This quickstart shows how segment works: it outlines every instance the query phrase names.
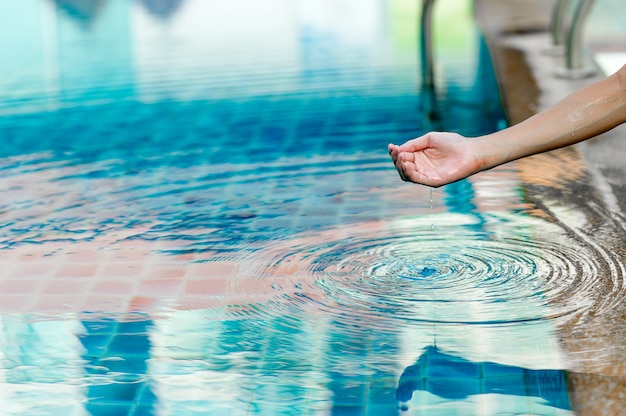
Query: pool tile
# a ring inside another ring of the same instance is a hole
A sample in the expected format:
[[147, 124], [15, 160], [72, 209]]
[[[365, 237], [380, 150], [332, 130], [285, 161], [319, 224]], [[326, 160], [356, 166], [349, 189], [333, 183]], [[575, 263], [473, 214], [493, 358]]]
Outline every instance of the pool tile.
[[[71, 251], [71, 264], [49, 256], [48, 250], [19, 257], [21, 264], [30, 266], [34, 256], [39, 256], [33, 265], [41, 268], [23, 276], [46, 280], [56, 268], [55, 277], [61, 280], [58, 286], [50, 283], [30, 296], [23, 294], [12, 296], [0, 295], [0, 303], [3, 307], [18, 302], [28, 304], [35, 300], [34, 309], [44, 309], [57, 305], [70, 304], [73, 299], [80, 299], [87, 310], [154, 311], [166, 298], [178, 296], [177, 301], [186, 307], [205, 308], [224, 304], [223, 300], [211, 299], [212, 295], [227, 291], [229, 277], [236, 273], [236, 268], [216, 263], [203, 263], [207, 267], [192, 265], [169, 269], [149, 265], [154, 259], [150, 250], [136, 247], [137, 241], [128, 241], [119, 243], [115, 252], [99, 252], [88, 249]], [[336, 137], [327, 139], [326, 143], [342, 146], [347, 133], [353, 134], [361, 129], [368, 132], [378, 131], [385, 134], [394, 128], [394, 116], [391, 110], [381, 112], [378, 108], [374, 115], [364, 115], [356, 111], [348, 117], [325, 120], [321, 118], [310, 121], [308, 126], [301, 123], [299, 133], [281, 123], [278, 129], [275, 124], [263, 124], [253, 117], [246, 121], [241, 114], [242, 126], [250, 133], [240, 136], [253, 139], [264, 134], [272, 138], [279, 136], [289, 144], [300, 145], [293, 135], [314, 137], [308, 146], [316, 151], [320, 149], [325, 139], [320, 134], [336, 133]], [[245, 304], [263, 297], [274, 299], [276, 295], [268, 282], [261, 279], [250, 279], [242, 289], [241, 299], [232, 299], [234, 304]], [[136, 393], [133, 406], [130, 410], [126, 403], [120, 403], [117, 409], [103, 408], [104, 403], [93, 400], [87, 403], [92, 414], [140, 414], [141, 410], [136, 398], [142, 393]], [[374, 195], [360, 200], [353, 196], [351, 212], [357, 219], [360, 212], [367, 210], [381, 216], [385, 212], [377, 202]], [[308, 208], [304, 205], [298, 205], [301, 214], [311, 214], [315, 215], [307, 225], [329, 224], [328, 217], [332, 208]], [[81, 282], [72, 288], [70, 278], [85, 278], [94, 283], [85, 299], [65, 295], [81, 293], [87, 283]], [[262, 227], [291, 227], [295, 221], [288, 215], [283, 222], [267, 220]], [[388, 194], [388, 199], [394, 196], [404, 201], [415, 201], [416, 197], [415, 187], [404, 187], [406, 196]], [[185, 262], [192, 262], [203, 256], [195, 254], [182, 254], [172, 258]], [[73, 126], [81, 126], [80, 115], [74, 115], [71, 121], [68, 116], [58, 122]], [[263, 106], [264, 117], [269, 119], [281, 116], [282, 108], [274, 112], [268, 110], [269, 106]], [[110, 119], [124, 120], [128, 117], [137, 117], [119, 110], [115, 115], [109, 114]], [[297, 265], [285, 266], [281, 272], [286, 275], [295, 275], [299, 270]], [[114, 128], [100, 128], [100, 134], [115, 134], [122, 136], [124, 132]], [[346, 409], [362, 414], [365, 399], [361, 398], [356, 407]], [[400, 136], [408, 136], [413, 133], [414, 120], [410, 119], [411, 130], [401, 131]], [[258, 149], [268, 155], [274, 151], [268, 145]], [[127, 281], [121, 278], [132, 280], [137, 284], [117, 285]], [[109, 328], [111, 334], [116, 334], [120, 327]], [[49, 305], [41, 301], [45, 297], [51, 299]], [[372, 410], [374, 414], [382, 414], [382, 409]], [[225, 408], [223, 414], [231, 414], [231, 410]], [[107, 219], [104, 215], [98, 214], [98, 219]], [[290, 281], [285, 281], [282, 287], [288, 287]], [[111, 285], [107, 286], [111, 277], [115, 278]], [[245, 296], [248, 290], [255, 296]], [[306, 113], [306, 108], [300, 108], [300, 112]], [[85, 263], [85, 267], [80, 267], [77, 263]], [[80, 311], [82, 307], [75, 307], [75, 311]], [[132, 333], [134, 329], [122, 329]], [[181, 415], [193, 413], [189, 410]], [[112, 341], [108, 338], [105, 345]], [[393, 202], [399, 205], [405, 202]], [[130, 234], [137, 232], [129, 230]], [[21, 267], [15, 270], [25, 270]]]
[[85, 280], [65, 279], [55, 279], [50, 280], [47, 284], [45, 284], [42, 290], [42, 295], [44, 296], [49, 294], [54, 295], [70, 294], [74, 294], [85, 293], [89, 285], [89, 282]]
[[33, 262], [35, 261], [47, 263], [54, 263], [56, 260], [52, 257], [56, 250], [51, 247], [48, 249], [30, 249], [26, 252], [21, 253], [19, 256], [18, 261], [23, 262]]
[[26, 294], [33, 294], [37, 292], [42, 283], [42, 280], [34, 279], [7, 279], [0, 281], [0, 293], [7, 295]]
[[450, 378], [455, 379], [459, 378], [472, 379], [478, 379], [480, 375], [480, 367], [474, 363], [461, 360], [447, 362], [436, 359], [434, 360], [429, 360], [427, 366], [427, 376], [431, 378], [438, 379], [438, 378], [445, 379]]
[[155, 265], [148, 265], [146, 272], [146, 276], [152, 279], [157, 280], [174, 280], [174, 278], [182, 279], [186, 274], [189, 268], [186, 264], [176, 266], [164, 265]]
[[46, 262], [42, 263], [38, 262], [29, 263], [19, 262], [15, 262], [12, 267], [8, 267], [9, 272], [6, 274], [12, 277], [37, 278], [41, 279], [49, 277], [51, 270], [54, 270], [54, 266], [52, 266]]
[[85, 297], [81, 306], [76, 309], [80, 311], [93, 312], [116, 313], [126, 313], [128, 310], [130, 301], [129, 296], [121, 296], [117, 294], [109, 296], [105, 296], [96, 294], [90, 294]]
[[134, 293], [134, 289], [136, 285], [135, 281], [119, 280], [101, 280], [93, 284], [91, 291], [100, 294], [124, 294], [129, 295]]
[[[110, 361], [108, 367], [119, 367], [119, 369], [134, 375], [141, 374], [145, 369], [145, 361], [148, 357], [149, 343], [147, 338], [147, 334], [123, 334], [121, 333], [114, 336], [108, 346], [107, 354], [117, 357], [124, 357], [127, 363], [120, 363], [120, 361]], [[128, 367], [130, 362], [133, 366], [137, 366], [137, 368]]]
[[[66, 278], [89, 278], [98, 275], [99, 271], [102, 267], [100, 262], [88, 263], [86, 262], [85, 264], [79, 263], [74, 263], [62, 264], [55, 272], [55, 276]], [[72, 260], [75, 261], [74, 257]]]
[[225, 261], [215, 261], [213, 262], [208, 262], [196, 264], [191, 267], [189, 274], [190, 278], [209, 278], [220, 277], [224, 278], [233, 274], [239, 265], [237, 262]]
[[133, 403], [132, 401], [126, 402], [109, 402], [107, 398], [102, 402], [96, 402], [93, 400], [91, 400], [85, 405], [91, 416], [105, 416], [122, 415], [128, 415]]
[[168, 299], [161, 296], [149, 297], [151, 296], [133, 296], [130, 300], [128, 310], [130, 312], [141, 312], [150, 311], [154, 313], [165, 308], [171, 308], [174, 303], [174, 300]]
[[35, 299], [29, 310], [39, 313], [54, 313], [75, 312], [78, 306], [84, 303], [84, 297], [81, 295], [53, 294], [46, 294], [45, 296], [41, 296]]
[[183, 287], [183, 279], [146, 279], [140, 281], [137, 293], [143, 295], [161, 295], [174, 296], [178, 294]]
[[68, 251], [68, 257], [71, 257], [72, 262], [80, 263], [99, 264], [104, 261], [109, 257], [109, 253], [104, 251], [100, 251], [89, 247], [83, 247], [80, 245], [69, 248]]
[[136, 277], [141, 275], [144, 271], [145, 264], [137, 262], [113, 262], [103, 265], [99, 273], [100, 276], [113, 277]]
[[439, 378], [434, 377], [426, 379], [426, 387], [428, 391], [442, 397], [450, 399], [463, 399], [472, 395], [479, 394], [482, 388], [480, 380], [477, 378]]
[[[231, 300], [227, 298], [223, 298], [193, 297], [186, 296], [178, 299], [173, 303], [172, 307], [178, 310], [184, 311], [195, 310], [207, 310], [216, 308], [220, 308], [224, 307], [228, 305]], [[220, 314], [218, 319], [222, 319], [222, 315]]]
[[32, 296], [28, 295], [8, 295], [0, 291], [0, 313], [7, 314], [24, 312], [30, 310], [31, 305], [33, 300]]
[[501, 376], [495, 376], [487, 377], [482, 380], [483, 390], [486, 393], [515, 394], [523, 396], [525, 395], [526, 388], [523, 377], [512, 375], [505, 375]]
[[190, 280], [186, 282], [185, 289], [185, 294], [196, 295], [201, 295], [222, 296], [227, 293], [228, 278], [209, 278], [211, 279], [194, 280]]
[[495, 363], [484, 363], [482, 366], [482, 373], [484, 378], [498, 377], [509, 376], [516, 376], [521, 380], [524, 376], [525, 369], [520, 367], [511, 366], [503, 365]]

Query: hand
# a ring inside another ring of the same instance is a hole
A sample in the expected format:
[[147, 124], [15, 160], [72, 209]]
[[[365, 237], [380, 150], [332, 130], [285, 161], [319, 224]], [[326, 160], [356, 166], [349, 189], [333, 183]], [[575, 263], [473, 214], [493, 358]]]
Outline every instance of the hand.
[[480, 170], [480, 164], [471, 146], [472, 140], [455, 133], [439, 132], [431, 132], [415, 139], [410, 140], [400, 146], [392, 144], [388, 146], [389, 153], [401, 178], [404, 180], [433, 187], [437, 187], [460, 180]]

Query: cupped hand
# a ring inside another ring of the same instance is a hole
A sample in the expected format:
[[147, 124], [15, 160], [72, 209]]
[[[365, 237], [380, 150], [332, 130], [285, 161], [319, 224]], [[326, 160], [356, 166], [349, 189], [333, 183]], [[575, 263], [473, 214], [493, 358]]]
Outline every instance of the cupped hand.
[[400, 146], [392, 144], [388, 146], [389, 153], [402, 180], [434, 187], [437, 187], [460, 180], [480, 170], [479, 162], [471, 147], [472, 140], [455, 133], [445, 132], [431, 132], [419, 137], [408, 141]]

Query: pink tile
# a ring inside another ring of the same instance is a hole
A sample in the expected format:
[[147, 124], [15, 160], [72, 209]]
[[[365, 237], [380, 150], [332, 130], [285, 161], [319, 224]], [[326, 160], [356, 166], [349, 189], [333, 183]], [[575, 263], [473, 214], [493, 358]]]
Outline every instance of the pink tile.
[[124, 262], [118, 263], [112, 262], [114, 263], [105, 264], [101, 269], [99, 273], [100, 276], [109, 277], [134, 277], [139, 276], [142, 274], [144, 267], [143, 263], [137, 262]]
[[224, 278], [209, 278], [211, 279], [194, 280], [190, 280], [186, 283], [185, 292], [186, 294], [195, 295], [204, 295], [223, 296], [226, 292], [226, 290], [228, 279]]
[[12, 250], [3, 250], [1, 251], [0, 252], [0, 259], [3, 263], [8, 262], [14, 262], [16, 258], [16, 253]]
[[173, 296], [180, 292], [183, 286], [183, 281], [180, 279], [151, 279], [149, 280], [144, 280], [140, 282], [137, 292], [142, 295], [168, 295]]
[[107, 252], [99, 251], [96, 249], [79, 247], [75, 247], [68, 251], [68, 255], [71, 259], [72, 262], [81, 263], [99, 263], [105, 261], [110, 254]]
[[145, 242], [133, 241], [123, 241], [115, 244], [116, 250], [110, 253], [112, 259], [126, 261], [132, 261], [139, 262], [143, 261], [152, 254], [152, 247], [148, 246], [144, 247], [139, 247], [138, 244], [145, 244]]
[[32, 279], [6, 279], [0, 282], [0, 294], [6, 295], [23, 294], [32, 294], [36, 292], [39, 286], [40, 280]]
[[101, 265], [97, 263], [90, 264], [72, 263], [68, 263], [60, 266], [55, 272], [55, 276], [63, 278], [87, 278], [92, 277], [97, 275], [101, 267]]
[[89, 281], [78, 281], [74, 279], [55, 279], [46, 283], [42, 291], [43, 294], [50, 295], [73, 294], [78, 294], [86, 292], [86, 289], [89, 284]]
[[33, 300], [32, 296], [20, 295], [12, 295], [0, 294], [0, 313], [6, 314], [11, 313], [16, 313], [23, 312], [28, 310]]
[[26, 252], [22, 252], [19, 256], [19, 261], [23, 262], [38, 261], [54, 262], [56, 259], [53, 255], [55, 250], [51, 249], [31, 249]]
[[90, 312], [107, 312], [112, 313], [127, 312], [129, 307], [130, 297], [126, 296], [121, 297], [119, 296], [91, 295], [84, 298], [81, 309], [81, 311]]
[[6, 276], [12, 276], [15, 269], [14, 264], [14, 262], [8, 261], [0, 260], [0, 278]]
[[81, 312], [81, 307], [84, 301], [84, 297], [80, 295], [49, 295], [39, 297], [35, 300], [29, 310], [33, 312], [48, 313], [77, 312]]
[[225, 306], [225, 300], [221, 298], [211, 298], [204, 296], [206, 297], [197, 297], [180, 299], [176, 302], [175, 307], [178, 310], [187, 310], [208, 309], [221, 307]]
[[291, 293], [294, 289], [297, 280], [292, 277], [278, 276], [272, 276], [274, 277], [256, 278], [240, 278], [233, 280], [232, 284], [236, 293], [244, 295], [257, 295], [268, 294], [276, 296], [280, 293]]
[[157, 297], [141, 296], [136, 296], [131, 299], [129, 306], [129, 312], [153, 312], [157, 311], [161, 308], [170, 306], [171, 302], [169, 300]]
[[56, 265], [52, 265], [47, 262], [37, 262], [29, 263], [17, 262], [10, 273], [11, 276], [16, 277], [39, 278], [46, 278], [52, 275]]
[[228, 309], [228, 314], [232, 316], [239, 316], [243, 317], [257, 314], [260, 306], [268, 302], [276, 302], [277, 297], [265, 294], [255, 295], [251, 296], [249, 295], [238, 297], [233, 296], [225, 299], [225, 305]]
[[134, 292], [135, 283], [131, 281], [109, 280], [99, 281], [94, 284], [91, 289], [91, 293], [98, 294], [125, 294], [129, 296]]
[[191, 263], [197, 260], [198, 260], [197, 255], [194, 253], [187, 253], [183, 254], [180, 254], [173, 256], [173, 260], [184, 262]]
[[166, 265], [162, 266], [158, 265], [152, 265], [146, 273], [149, 278], [154, 279], [177, 278], [183, 278], [186, 274], [189, 266], [185, 265], [175, 266]]
[[235, 271], [238, 266], [238, 263], [230, 261], [219, 261], [213, 262], [200, 263], [191, 268], [190, 276], [193, 278], [225, 278], [234, 274]]

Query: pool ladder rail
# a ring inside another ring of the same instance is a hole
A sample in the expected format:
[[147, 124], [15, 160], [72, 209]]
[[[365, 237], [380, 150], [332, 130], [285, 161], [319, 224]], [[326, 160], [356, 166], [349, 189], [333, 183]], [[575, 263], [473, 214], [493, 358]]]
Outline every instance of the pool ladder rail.
[[[591, 10], [595, 0], [573, 0], [577, 3], [573, 6], [573, 16], [567, 16], [571, 8], [572, 0], [556, 0], [552, 13], [550, 29], [553, 44], [545, 51], [555, 56], [564, 56], [563, 66], [558, 68], [555, 75], [562, 78], [577, 79], [593, 76], [598, 72], [595, 66], [587, 64], [585, 49], [583, 43], [583, 31], [585, 21]], [[422, 4], [420, 18], [420, 30], [419, 37], [422, 83], [424, 89], [430, 90], [434, 89], [434, 64], [432, 22], [433, 9], [435, 0], [421, 0]]]
[[551, 28], [552, 46], [545, 51], [553, 55], [565, 57], [564, 66], [557, 69], [556, 75], [563, 78], [576, 79], [590, 77], [597, 73], [596, 67], [587, 63], [583, 39], [584, 23], [596, 0], [577, 0], [574, 6], [573, 15], [570, 22], [568, 24], [568, 14], [572, 1], [570, 0], [557, 0], [553, 9], [551, 21]]

